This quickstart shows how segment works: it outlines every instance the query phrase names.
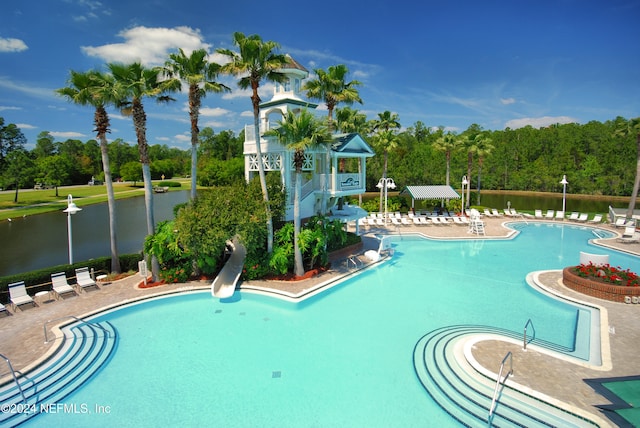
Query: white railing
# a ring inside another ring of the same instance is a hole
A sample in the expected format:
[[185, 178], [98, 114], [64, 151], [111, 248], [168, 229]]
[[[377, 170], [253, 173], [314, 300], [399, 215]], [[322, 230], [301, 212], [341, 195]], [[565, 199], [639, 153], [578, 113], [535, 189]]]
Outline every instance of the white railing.
[[[489, 421], [491, 422], [495, 408], [498, 397], [498, 393], [500, 385], [505, 383], [508, 377], [513, 374], [513, 362], [512, 353], [508, 352], [503, 359], [501, 364], [500, 369], [496, 383], [492, 400], [491, 406], [489, 412]], [[502, 376], [507, 360], [509, 361], [509, 370], [506, 374], [503, 380]]]

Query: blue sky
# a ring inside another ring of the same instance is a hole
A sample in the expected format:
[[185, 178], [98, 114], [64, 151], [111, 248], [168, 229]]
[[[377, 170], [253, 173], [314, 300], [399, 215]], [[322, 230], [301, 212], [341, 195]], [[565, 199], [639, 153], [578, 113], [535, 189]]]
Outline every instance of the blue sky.
[[[49, 131], [57, 140], [94, 138], [92, 109], [72, 105], [54, 94], [55, 89], [65, 86], [70, 70], [83, 71], [103, 67], [106, 62], [128, 62], [139, 60], [150, 66], [157, 65], [179, 47], [189, 50], [204, 47], [213, 53], [218, 47], [231, 48], [232, 33], [238, 31], [281, 43], [281, 53], [288, 53], [310, 70], [343, 63], [351, 70], [348, 78], [361, 81], [360, 94], [365, 104], [354, 106], [371, 118], [386, 110], [397, 113], [404, 128], [420, 120], [428, 127], [441, 126], [460, 133], [475, 123], [492, 130], [525, 126], [541, 127], [553, 123], [604, 121], [620, 116], [629, 119], [640, 115], [640, 0], [443, 1], [326, 0], [318, 2], [235, 0], [231, 1], [171, 0], [26, 0], [4, 2], [0, 16], [0, 116], [21, 128], [32, 148], [40, 131]], [[234, 77], [219, 78], [234, 90], [226, 95], [209, 94], [203, 104], [201, 127], [210, 126], [217, 132], [230, 129], [237, 133], [252, 120], [249, 94], [238, 89]], [[184, 148], [189, 148], [189, 127], [184, 93], [177, 95], [177, 102], [161, 106], [147, 100], [148, 143]], [[110, 139], [121, 138], [132, 144], [136, 143], [131, 119], [110, 110], [112, 125]], [[271, 99], [273, 86], [264, 82], [261, 94], [263, 100]]]

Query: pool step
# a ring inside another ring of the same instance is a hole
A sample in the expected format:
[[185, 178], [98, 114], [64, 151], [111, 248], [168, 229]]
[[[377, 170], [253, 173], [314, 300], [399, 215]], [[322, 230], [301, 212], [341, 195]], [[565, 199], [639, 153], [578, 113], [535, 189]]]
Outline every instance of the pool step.
[[14, 381], [0, 387], [0, 402], [4, 407], [9, 406], [9, 412], [0, 413], [0, 426], [14, 427], [37, 415], [47, 407], [62, 404], [65, 398], [93, 376], [110, 358], [116, 348], [117, 342], [117, 331], [109, 321], [97, 324], [91, 323], [75, 323], [61, 329], [64, 333], [63, 344], [55, 354], [41, 366], [17, 378], [27, 400], [27, 411], [22, 411], [24, 404], [19, 390]]
[[456, 344], [471, 335], [482, 334], [494, 334], [518, 338], [515, 333], [503, 329], [483, 326], [462, 325], [447, 327], [435, 330], [422, 337], [417, 343], [414, 349], [414, 368], [417, 376], [427, 391], [444, 410], [465, 426], [474, 427], [485, 427], [489, 426], [502, 427], [551, 427], [555, 426], [570, 427], [582, 427], [592, 423], [572, 414], [522, 393], [509, 387], [507, 382], [501, 393], [490, 422], [489, 413], [496, 381], [477, 374], [461, 354], [456, 357]]

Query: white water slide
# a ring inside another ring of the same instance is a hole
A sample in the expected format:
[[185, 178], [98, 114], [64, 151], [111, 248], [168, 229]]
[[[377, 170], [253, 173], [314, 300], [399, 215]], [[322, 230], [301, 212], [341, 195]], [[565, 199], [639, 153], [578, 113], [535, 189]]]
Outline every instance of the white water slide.
[[233, 296], [236, 286], [242, 271], [246, 254], [246, 249], [238, 240], [236, 236], [229, 244], [232, 250], [231, 255], [211, 285], [211, 292], [213, 296], [222, 299]]

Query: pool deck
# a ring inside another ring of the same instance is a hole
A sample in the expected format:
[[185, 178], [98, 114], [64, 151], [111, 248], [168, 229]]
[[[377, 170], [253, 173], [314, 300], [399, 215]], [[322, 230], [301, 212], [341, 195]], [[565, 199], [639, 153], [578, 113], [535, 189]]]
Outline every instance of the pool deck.
[[[491, 372], [497, 373], [504, 355], [510, 351], [513, 356], [514, 376], [507, 382], [515, 382], [577, 413], [599, 414], [598, 405], [612, 404], [583, 380], [640, 375], [638, 356], [640, 349], [640, 304], [628, 304], [609, 302], [577, 293], [563, 286], [561, 271], [546, 271], [537, 276], [540, 284], [562, 296], [602, 308], [603, 328], [602, 336], [603, 350], [603, 366], [595, 367], [536, 349], [535, 342], [524, 352], [522, 345], [494, 339], [479, 341], [472, 347], [472, 355], [478, 365]], [[137, 275], [103, 286], [98, 290], [81, 291], [78, 295], [57, 300], [50, 296], [40, 296], [37, 308], [26, 305], [7, 316], [0, 315], [0, 353], [9, 358], [16, 371], [26, 371], [38, 364], [51, 352], [55, 343], [44, 344], [43, 324], [48, 321], [67, 317], [60, 322], [70, 321], [69, 316], [83, 316], [139, 299], [165, 294], [210, 288], [211, 281], [196, 281], [144, 289], [136, 288], [141, 278]], [[470, 238], [475, 239], [506, 239], [513, 235], [513, 231], [503, 226], [504, 222], [521, 220], [505, 217], [485, 219], [485, 237], [469, 234], [466, 226], [449, 225], [369, 227], [362, 229], [364, 248], [349, 257], [356, 257], [366, 265], [366, 261], [362, 255], [366, 249], [378, 249], [378, 240], [374, 237], [383, 234], [404, 234], [417, 233], [436, 239]], [[258, 288], [272, 290], [291, 296], [297, 296], [309, 293], [354, 272], [346, 258], [333, 260], [331, 269], [313, 278], [296, 282], [274, 281], [256, 281], [242, 284], [240, 288]], [[640, 256], [640, 243], [619, 243], [614, 239], [599, 240], [607, 245]], [[6, 365], [0, 372], [3, 381], [9, 380]], [[58, 322], [54, 321], [46, 325], [49, 332]], [[607, 225], [601, 225], [602, 229], [622, 231]], [[565, 224], [579, 224], [565, 220]]]

